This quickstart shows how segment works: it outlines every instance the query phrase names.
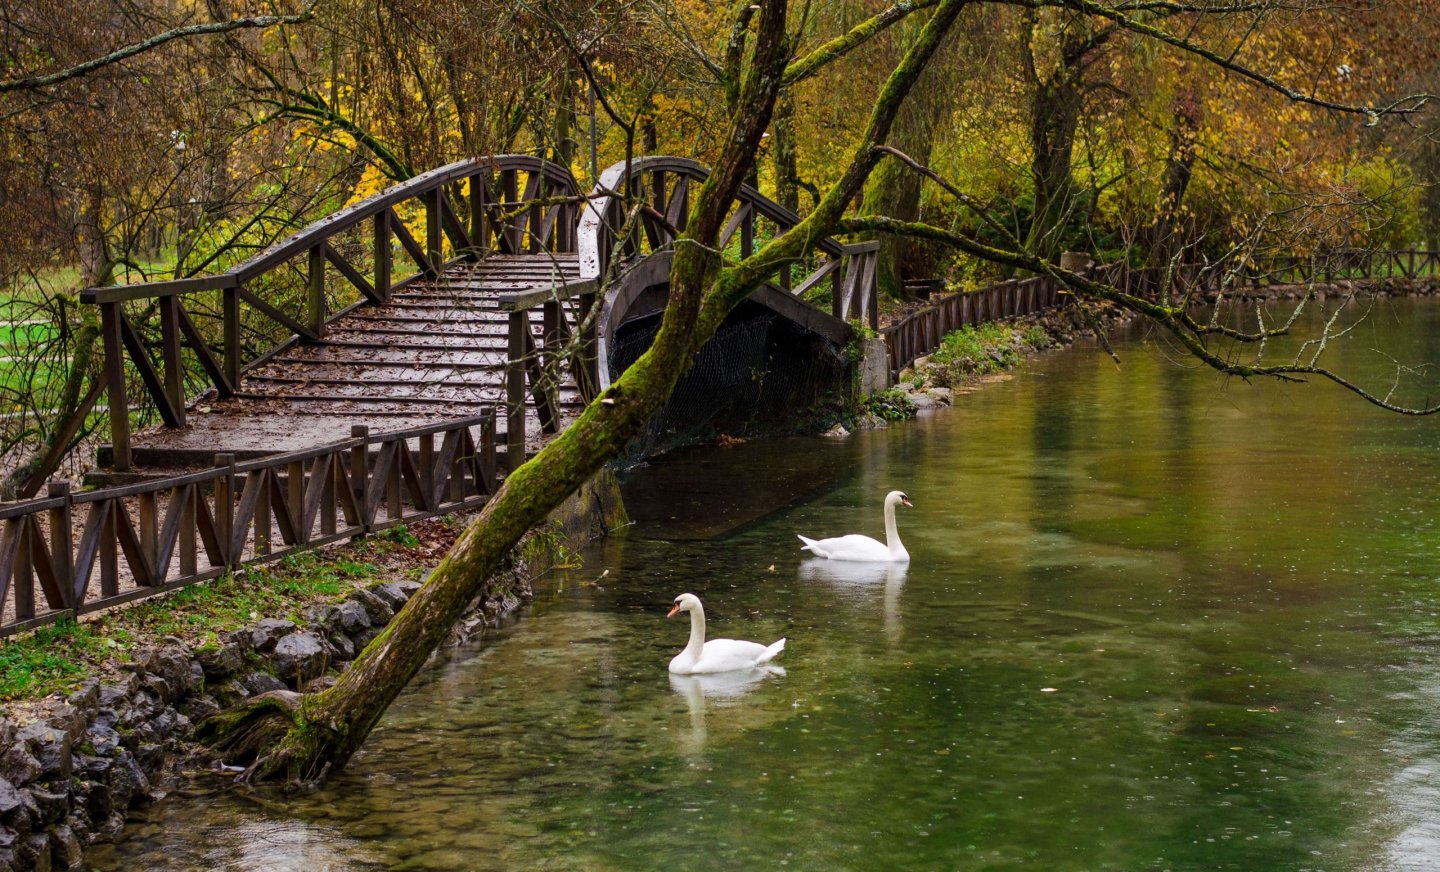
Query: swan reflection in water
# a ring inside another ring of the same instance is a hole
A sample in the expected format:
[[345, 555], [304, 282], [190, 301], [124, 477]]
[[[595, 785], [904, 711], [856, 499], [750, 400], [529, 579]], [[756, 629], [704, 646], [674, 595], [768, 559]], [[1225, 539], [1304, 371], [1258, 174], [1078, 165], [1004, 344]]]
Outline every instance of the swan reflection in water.
[[[683, 742], [686, 753], [694, 755], [703, 752], [707, 736], [706, 712], [708, 704], [715, 709], [737, 706], [738, 701], [759, 687], [767, 677], [786, 675], [785, 669], [779, 665], [767, 664], [752, 669], [720, 673], [688, 675], [669, 673], [670, 686], [675, 693], [685, 699], [689, 711], [691, 726], [690, 734]], [[749, 720], [743, 715], [736, 720]]]
[[887, 641], [893, 644], [899, 641], [902, 630], [900, 599], [909, 565], [908, 563], [871, 563], [812, 559], [801, 562], [797, 571], [800, 581], [827, 583], [843, 599], [867, 606], [871, 598], [871, 591], [883, 587], [883, 625]]

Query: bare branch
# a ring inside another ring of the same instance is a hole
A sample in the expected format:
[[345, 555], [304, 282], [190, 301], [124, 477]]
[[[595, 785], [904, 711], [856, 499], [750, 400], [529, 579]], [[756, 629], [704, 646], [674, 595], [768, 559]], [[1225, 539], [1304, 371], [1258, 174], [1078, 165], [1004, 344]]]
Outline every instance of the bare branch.
[[[1435, 96], [1430, 94], [1418, 94], [1406, 96], [1384, 105], [1359, 105], [1326, 100], [1291, 88], [1277, 79], [1215, 52], [1193, 41], [1124, 14], [1125, 5], [1110, 5], [1092, 0], [995, 0], [999, 2], [1029, 8], [1065, 8], [1111, 20], [1121, 27], [1192, 54], [1280, 94], [1293, 101], [1345, 113], [1364, 115], [1371, 126], [1377, 124], [1380, 118], [1387, 115], [1408, 116], [1420, 112]], [[1208, 7], [1196, 5], [1193, 9], [1178, 9], [1172, 11], [1189, 11], [1211, 14], [1236, 10], [1231, 7]]]
[[790, 63], [784, 72], [784, 84], [788, 86], [814, 75], [827, 64], [842, 57], [913, 13], [937, 4], [939, 0], [901, 0], [852, 28], [844, 34], [821, 45], [805, 56]]
[[0, 81], [0, 93], [23, 90], [38, 90], [91, 73], [96, 70], [157, 48], [173, 40], [228, 32], [250, 28], [266, 28], [283, 25], [304, 23], [313, 19], [316, 0], [310, 0], [301, 13], [287, 16], [256, 16], [175, 28], [77, 65], [52, 73], [4, 81]]

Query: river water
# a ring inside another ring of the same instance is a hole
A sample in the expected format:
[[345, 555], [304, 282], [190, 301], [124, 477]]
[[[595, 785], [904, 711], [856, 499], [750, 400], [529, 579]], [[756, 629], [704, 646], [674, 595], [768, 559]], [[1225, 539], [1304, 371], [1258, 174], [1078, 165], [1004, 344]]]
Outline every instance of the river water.
[[[98, 869], [650, 869], [1421, 870], [1440, 866], [1440, 422], [1386, 415], [1323, 385], [1249, 386], [1194, 369], [1162, 342], [1138, 335], [1117, 342], [1123, 366], [1085, 347], [1053, 353], [917, 422], [843, 439], [776, 440], [684, 454], [639, 473], [629, 495], [639, 522], [583, 553], [584, 567], [547, 575], [532, 609], [482, 643], [443, 654], [402, 697], [343, 776], [307, 796], [194, 789], [151, 808], [119, 844], [93, 853]], [[665, 664], [685, 643], [687, 625], [663, 617], [672, 597], [687, 590], [705, 600], [712, 634], [768, 642], [785, 635], [784, 674], [672, 679]], [[1440, 305], [1398, 300], [1331, 351], [1348, 370], [1383, 380], [1389, 358], [1439, 363]], [[860, 568], [803, 560], [795, 535], [881, 534], [880, 500], [892, 487], [906, 490], [916, 507], [900, 513], [900, 531], [913, 559], [908, 569]]]

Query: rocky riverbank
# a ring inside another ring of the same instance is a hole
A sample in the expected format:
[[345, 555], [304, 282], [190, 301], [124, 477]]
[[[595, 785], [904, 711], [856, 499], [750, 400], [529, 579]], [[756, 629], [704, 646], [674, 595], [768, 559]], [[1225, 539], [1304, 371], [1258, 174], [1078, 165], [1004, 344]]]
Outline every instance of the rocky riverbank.
[[[306, 605], [298, 620], [266, 617], [238, 630], [220, 633], [212, 643], [197, 646], [174, 636], [135, 651], [112, 678], [88, 678], [73, 692], [48, 698], [26, 709], [24, 723], [0, 717], [0, 870], [80, 869], [87, 844], [116, 835], [124, 826], [128, 809], [160, 800], [179, 775], [182, 762], [199, 762], [188, 740], [194, 724], [222, 708], [258, 694], [280, 689], [313, 690], [326, 686], [376, 636], [421, 585], [419, 581], [395, 579], [353, 589], [341, 602]], [[530, 571], [519, 556], [476, 599], [458, 633], [468, 637], [494, 626], [531, 596]]]

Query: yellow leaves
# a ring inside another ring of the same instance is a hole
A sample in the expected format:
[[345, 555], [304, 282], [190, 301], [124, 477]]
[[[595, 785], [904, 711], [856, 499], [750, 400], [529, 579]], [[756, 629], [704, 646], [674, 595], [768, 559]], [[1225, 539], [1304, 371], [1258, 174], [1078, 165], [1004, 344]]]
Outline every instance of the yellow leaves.
[[376, 164], [372, 163], [367, 165], [360, 179], [352, 193], [347, 205], [360, 201], [379, 192], [385, 188], [388, 180]]

